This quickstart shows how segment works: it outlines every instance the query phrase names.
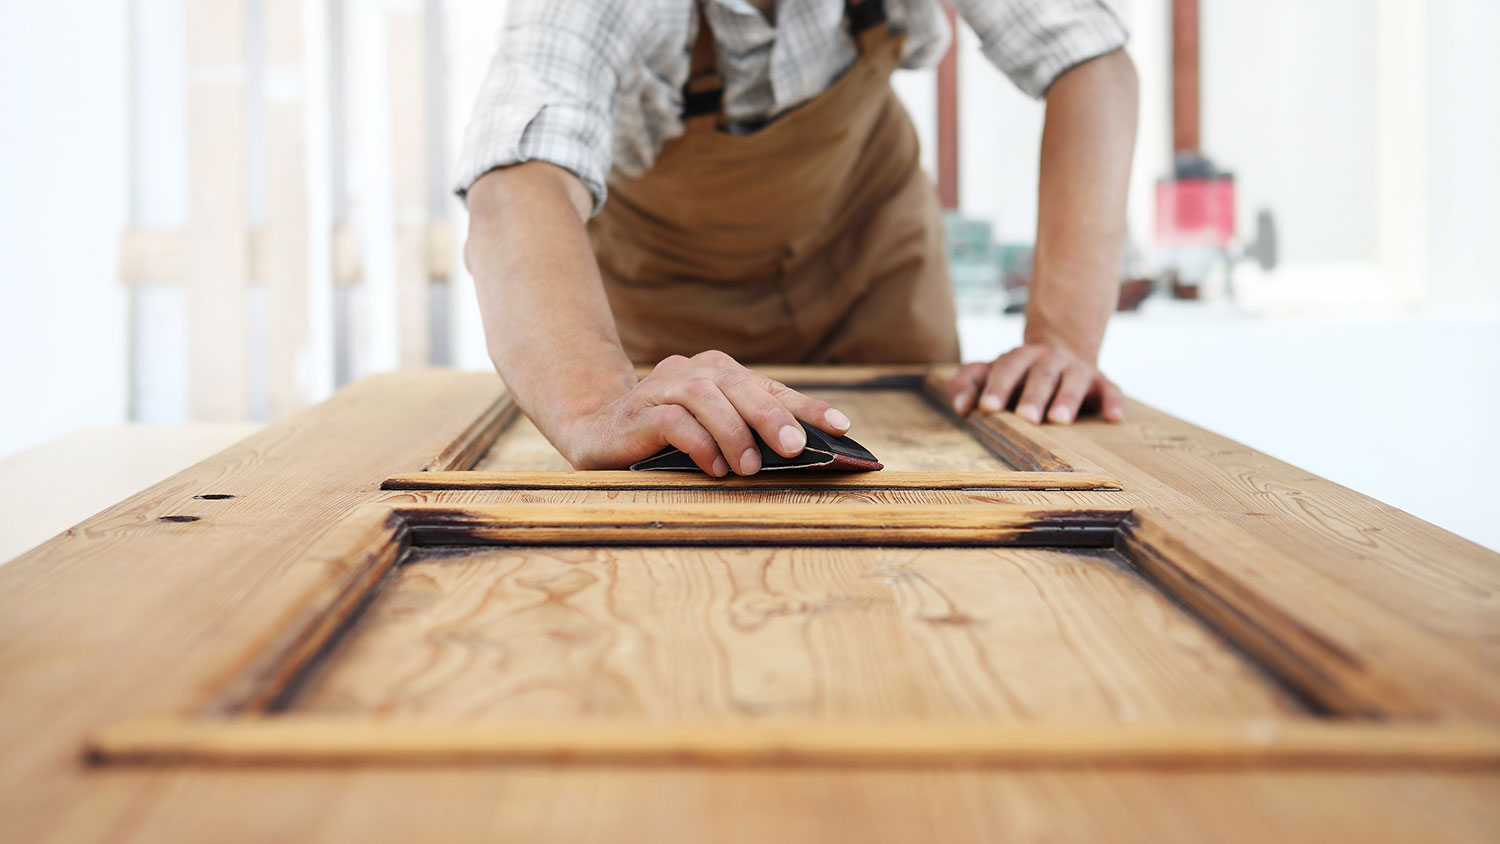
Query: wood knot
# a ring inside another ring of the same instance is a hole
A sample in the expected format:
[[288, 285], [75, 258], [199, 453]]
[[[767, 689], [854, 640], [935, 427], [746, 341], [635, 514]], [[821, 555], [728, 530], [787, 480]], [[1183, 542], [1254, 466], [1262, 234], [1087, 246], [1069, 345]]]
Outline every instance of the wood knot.
[[933, 625], [954, 626], [966, 626], [974, 624], [974, 618], [962, 613], [948, 613], [950, 614], [920, 616], [919, 620]]

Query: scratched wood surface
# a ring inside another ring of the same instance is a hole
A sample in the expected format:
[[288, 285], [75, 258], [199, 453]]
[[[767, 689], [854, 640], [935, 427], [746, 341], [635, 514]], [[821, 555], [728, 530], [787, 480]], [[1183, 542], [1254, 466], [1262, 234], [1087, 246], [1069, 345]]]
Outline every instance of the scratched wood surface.
[[[493, 376], [426, 372], [369, 380], [107, 510], [0, 569], [0, 840], [33, 842], [531, 840], [621, 841], [1036, 840], [1229, 841], [1493, 841], [1500, 826], [1500, 778], [1491, 772], [1445, 773], [1405, 767], [1376, 771], [1099, 770], [692, 768], [667, 766], [231, 767], [167, 766], [90, 770], [79, 755], [86, 737], [122, 719], [169, 711], [224, 679], [178, 674], [184, 663], [244, 649], [218, 636], [351, 509], [372, 500], [472, 503], [609, 501], [614, 503], [744, 500], [744, 490], [380, 492], [379, 482], [393, 474], [456, 467], [454, 446], [502, 401]], [[1279, 641], [1297, 630], [1324, 646], [1309, 669], [1347, 694], [1348, 712], [1370, 704], [1431, 719], [1500, 719], [1495, 650], [1500, 620], [1500, 557], [1404, 513], [1139, 404], [1123, 426], [1086, 422], [1063, 429], [1007, 421], [1041, 443], [1088, 459], [1124, 482], [1127, 492], [791, 491], [755, 493], [776, 501], [996, 501], [1031, 504], [1098, 500], [1138, 508], [1141, 536], [1167, 548], [1160, 570], [1224, 600], [1196, 599], [1195, 612], [1267, 634], [1254, 659], [1274, 659]]]
[[[803, 392], [829, 402], [847, 414], [853, 423], [849, 435], [876, 455], [890, 472], [1003, 472], [1012, 468], [928, 403], [920, 390], [812, 388]], [[527, 418], [520, 415], [503, 431], [491, 449], [472, 468], [479, 471], [565, 470], [571, 467]]]
[[761, 718], [1122, 721], [1289, 715], [1300, 709], [1220, 640], [1125, 568], [1113, 552], [1006, 548], [522, 548], [423, 548], [402, 566], [287, 708], [298, 713], [356, 713], [460, 719], [561, 717], [732, 720]]

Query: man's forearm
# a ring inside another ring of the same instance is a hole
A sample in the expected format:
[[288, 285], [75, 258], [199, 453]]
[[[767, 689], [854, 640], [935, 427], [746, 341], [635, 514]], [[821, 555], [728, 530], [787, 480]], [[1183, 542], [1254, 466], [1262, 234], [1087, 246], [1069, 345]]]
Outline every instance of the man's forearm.
[[739, 364], [722, 351], [704, 350], [690, 358], [670, 355], [640, 380], [622, 348], [585, 226], [592, 199], [574, 175], [553, 165], [536, 162], [496, 170], [476, 181], [468, 193], [471, 222], [464, 258], [474, 277], [491, 358], [524, 411], [576, 469], [621, 469], [670, 445], [682, 451], [704, 472], [720, 478], [732, 471], [749, 476], [763, 467], [754, 433], [783, 457], [796, 456], [807, 442], [799, 421], [838, 436], [848, 430], [851, 421], [826, 402], [805, 396]]
[[474, 279], [490, 357], [518, 402], [550, 438], [557, 425], [592, 411], [636, 384], [633, 367], [621, 347], [585, 227], [592, 200], [586, 189], [571, 173], [546, 163], [528, 163], [493, 171], [476, 181], [469, 191], [470, 227], [465, 250], [466, 263]]
[[1026, 343], [1061, 344], [1091, 362], [1096, 361], [1108, 319], [1116, 307], [1121, 257], [1125, 238], [1125, 206], [1136, 127], [1138, 84], [1133, 63], [1122, 49], [1073, 67], [1057, 79], [1048, 93], [1041, 150], [1037, 242], [1027, 312]]

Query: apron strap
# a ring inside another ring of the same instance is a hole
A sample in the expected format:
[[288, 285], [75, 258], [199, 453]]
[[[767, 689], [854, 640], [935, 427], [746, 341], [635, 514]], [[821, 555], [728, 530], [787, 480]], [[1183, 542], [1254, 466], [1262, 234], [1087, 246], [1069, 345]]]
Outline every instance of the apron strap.
[[846, 0], [846, 16], [847, 26], [852, 37], [858, 38], [863, 32], [877, 25], [887, 22], [884, 4], [881, 0]]
[[846, 25], [861, 54], [870, 52], [889, 32], [889, 25], [883, 0], [846, 0], [845, 13]]
[[[720, 116], [723, 105], [723, 80], [716, 70], [715, 41], [704, 0], [697, 0], [699, 26], [692, 52], [688, 79], [683, 88], [683, 107], [682, 116], [684, 120], [709, 115]], [[845, 11], [846, 26], [861, 54], [869, 52], [878, 38], [888, 33], [889, 27], [883, 0], [846, 0]]]
[[723, 81], [716, 68], [715, 41], [704, 2], [700, 0], [696, 5], [699, 13], [698, 33], [692, 50], [689, 75], [683, 89], [683, 105], [682, 118], [686, 120], [706, 115], [718, 115], [722, 112]]

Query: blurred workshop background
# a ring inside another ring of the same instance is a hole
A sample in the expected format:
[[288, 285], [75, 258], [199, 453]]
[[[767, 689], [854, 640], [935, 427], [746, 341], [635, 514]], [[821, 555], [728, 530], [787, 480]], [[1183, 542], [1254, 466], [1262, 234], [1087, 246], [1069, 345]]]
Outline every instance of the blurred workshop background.
[[[505, 11], [505, 0], [0, 0], [0, 472], [5, 480], [54, 471], [71, 475], [79, 518], [364, 375], [412, 365], [489, 369], [472, 289], [460, 258], [466, 213], [450, 192], [452, 162]], [[1485, 54], [1500, 28], [1500, 4], [1489, 0], [1138, 0], [1121, 4], [1142, 89], [1121, 307], [1104, 345], [1103, 368], [1136, 397], [1500, 549], [1500, 523], [1481, 478], [1500, 477], [1500, 276], [1495, 204], [1500, 198], [1500, 62]], [[982, 57], [973, 33], [963, 26], [945, 68], [896, 76], [946, 204], [966, 358], [990, 358], [1019, 340], [1034, 227], [1041, 104], [1022, 95]], [[0, 504], [22, 514], [39, 497], [35, 488], [6, 481]], [[38, 540], [14, 533], [0, 560]]]

